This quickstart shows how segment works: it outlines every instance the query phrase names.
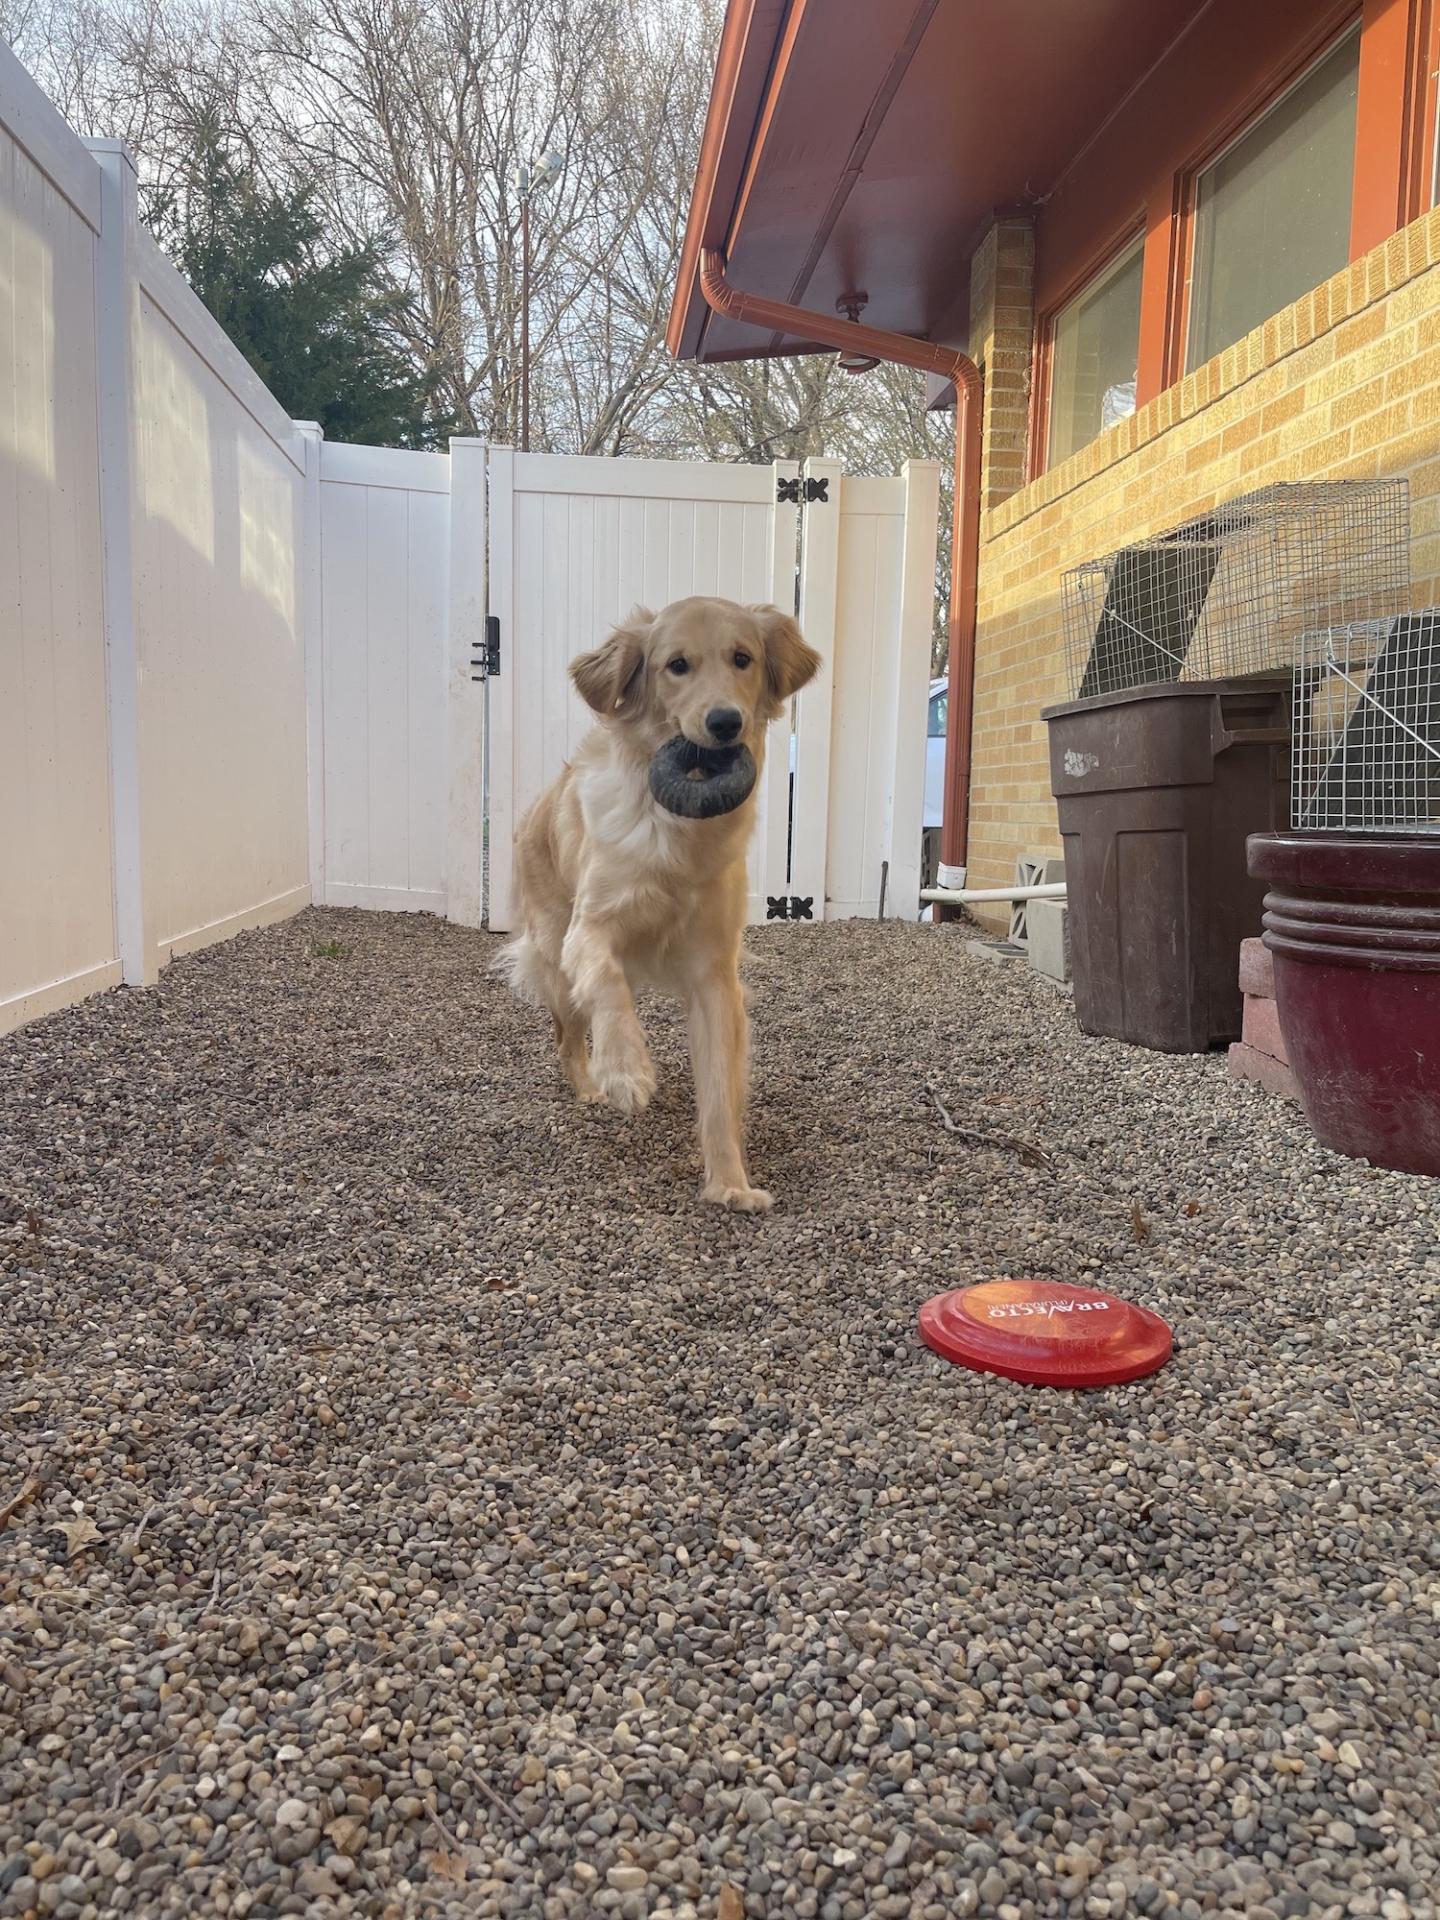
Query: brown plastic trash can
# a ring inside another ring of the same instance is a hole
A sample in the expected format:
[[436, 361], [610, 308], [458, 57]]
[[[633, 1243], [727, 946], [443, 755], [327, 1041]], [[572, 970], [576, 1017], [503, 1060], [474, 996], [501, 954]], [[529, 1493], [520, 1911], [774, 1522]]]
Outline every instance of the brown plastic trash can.
[[1172, 683], [1104, 695], [1047, 709], [1051, 775], [1063, 840], [1076, 1012], [1081, 1030], [1171, 1052], [1201, 1052], [1240, 1038], [1244, 1012], [1236, 969], [1241, 942], [1261, 931], [1264, 885], [1248, 876], [1245, 842], [1251, 833], [1285, 829], [1289, 820], [1290, 686], [1288, 676], [1261, 680]]

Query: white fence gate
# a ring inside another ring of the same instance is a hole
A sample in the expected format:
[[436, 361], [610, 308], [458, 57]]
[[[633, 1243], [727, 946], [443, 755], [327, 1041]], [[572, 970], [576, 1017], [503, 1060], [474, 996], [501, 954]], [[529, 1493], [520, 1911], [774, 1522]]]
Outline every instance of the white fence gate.
[[514, 924], [513, 837], [522, 815], [560, 771], [593, 719], [568, 680], [568, 664], [639, 603], [657, 608], [693, 592], [795, 608], [824, 666], [794, 704], [792, 740], [784, 720], [771, 731], [750, 866], [750, 919], [758, 921], [874, 916], [884, 887], [895, 914], [918, 911], [925, 740], [938, 492], [934, 463], [910, 462], [902, 479], [847, 478], [835, 462], [747, 466], [526, 454], [461, 439], [446, 457], [327, 446], [320, 455], [323, 599], [321, 768], [312, 815], [323, 815], [324, 872], [314, 877], [315, 896], [331, 904], [439, 910], [461, 923], [507, 930]]
[[[747, 603], [794, 605], [797, 505], [777, 499], [777, 480], [793, 478], [794, 469], [520, 454], [498, 449], [491, 452], [489, 494], [490, 616], [498, 621], [499, 665], [488, 685], [490, 854], [487, 924], [503, 931], [515, 923], [512, 854], [515, 826], [563, 767], [595, 720], [570, 683], [567, 665], [640, 604], [656, 609], [691, 594], [713, 594]], [[783, 743], [767, 757], [758, 798], [759, 821], [750, 859], [751, 919], [764, 918], [766, 894], [784, 893], [788, 774]]]

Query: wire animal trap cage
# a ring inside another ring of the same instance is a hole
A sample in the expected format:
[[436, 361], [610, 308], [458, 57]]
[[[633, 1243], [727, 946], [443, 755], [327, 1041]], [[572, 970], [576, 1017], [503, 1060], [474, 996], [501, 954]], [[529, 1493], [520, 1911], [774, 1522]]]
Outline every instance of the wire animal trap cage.
[[1292, 823], [1299, 830], [1440, 834], [1440, 608], [1303, 635], [1297, 650], [1292, 761]]
[[1277, 484], [1236, 499], [1171, 531], [1073, 568], [1064, 576], [1064, 618], [1071, 696], [1079, 699], [1179, 681], [1280, 674], [1291, 670], [1302, 634], [1394, 616], [1407, 604], [1409, 571], [1408, 488], [1404, 480]]

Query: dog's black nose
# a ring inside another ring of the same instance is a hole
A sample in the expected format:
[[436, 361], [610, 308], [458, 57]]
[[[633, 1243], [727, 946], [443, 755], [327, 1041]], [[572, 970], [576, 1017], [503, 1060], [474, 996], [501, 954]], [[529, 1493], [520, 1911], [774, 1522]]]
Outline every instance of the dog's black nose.
[[733, 742], [741, 733], [743, 718], [737, 709], [716, 707], [706, 714], [706, 728], [716, 742], [723, 745]]

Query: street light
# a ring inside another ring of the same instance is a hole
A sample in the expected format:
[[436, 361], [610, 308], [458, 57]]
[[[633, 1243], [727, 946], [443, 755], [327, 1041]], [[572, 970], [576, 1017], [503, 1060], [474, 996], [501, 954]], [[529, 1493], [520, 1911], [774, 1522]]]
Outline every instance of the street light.
[[529, 402], [530, 360], [529, 333], [530, 301], [530, 202], [534, 194], [547, 188], [557, 179], [563, 167], [564, 155], [550, 151], [532, 164], [521, 164], [516, 168], [515, 177], [521, 203], [522, 269], [521, 368], [522, 394], [521, 451], [529, 452]]

